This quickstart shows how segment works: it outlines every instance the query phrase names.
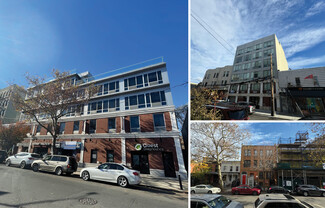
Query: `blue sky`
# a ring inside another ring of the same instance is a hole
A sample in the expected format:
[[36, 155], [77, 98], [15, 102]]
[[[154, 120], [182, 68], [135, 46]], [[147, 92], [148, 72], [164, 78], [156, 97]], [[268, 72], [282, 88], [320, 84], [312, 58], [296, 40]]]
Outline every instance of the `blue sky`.
[[191, 82], [198, 83], [202, 80], [206, 70], [233, 64], [235, 50], [237, 46], [272, 34], [276, 34], [284, 49], [288, 62], [289, 68], [297, 69], [321, 66], [325, 66], [325, 1], [321, 0], [244, 0], [191, 0], [191, 10], [207, 23], [217, 33], [213, 33], [233, 54], [230, 53], [207, 32], [191, 17]]
[[289, 141], [285, 139], [287, 139], [291, 136], [291, 142], [293, 142], [296, 137], [296, 133], [299, 131], [308, 131], [310, 139], [314, 138], [315, 134], [310, 131], [311, 127], [311, 123], [307, 123], [295, 122], [297, 123], [291, 122], [274, 122], [262, 123], [264, 122], [258, 123], [252, 122], [250, 123], [239, 123], [240, 127], [247, 128], [251, 133], [251, 139], [245, 142], [246, 145], [270, 145], [277, 144], [280, 137], [284, 140], [282, 141]]
[[77, 72], [89, 71], [94, 75], [102, 73], [150, 59], [163, 56], [167, 65], [175, 105], [179, 106], [187, 103], [187, 85], [176, 87], [188, 80], [188, 4], [187, 0], [174, 1], [170, 0], [160, 1], [141, 0], [137, 1], [112, 1], [98, 0], [94, 1], [78, 0], [58, 0], [54, 1], [44, 0], [21, 1], [12, 0], [8, 1], [0, 1], [0, 88], [4, 88], [10, 83], [15, 83], [26, 86], [24, 75], [27, 72], [33, 75], [45, 76], [54, 68], [64, 71], [73, 70]]

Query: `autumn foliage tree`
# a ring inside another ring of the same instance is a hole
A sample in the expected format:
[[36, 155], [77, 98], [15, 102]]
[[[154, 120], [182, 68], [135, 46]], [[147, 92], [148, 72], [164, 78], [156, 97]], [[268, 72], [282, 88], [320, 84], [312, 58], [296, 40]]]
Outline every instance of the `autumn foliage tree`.
[[207, 179], [206, 174], [210, 172], [211, 170], [211, 168], [207, 162], [203, 160], [203, 157], [201, 161], [191, 161], [191, 183], [192, 185], [196, 185], [196, 183], [207, 183]]
[[191, 120], [221, 120], [221, 114], [218, 110], [212, 109], [208, 109], [207, 110], [206, 105], [213, 104], [214, 100], [218, 99], [218, 95], [216, 90], [201, 88], [197, 87], [199, 88], [195, 88], [191, 89]]
[[236, 159], [238, 158], [241, 144], [246, 140], [250, 138], [250, 133], [248, 129], [243, 128], [236, 124], [232, 123], [191, 123], [191, 152], [192, 160], [202, 161], [202, 157], [212, 162], [215, 162], [218, 170], [218, 182], [221, 188], [223, 187], [223, 183], [221, 171], [221, 163], [224, 161]]
[[53, 79], [47, 82], [45, 77], [41, 77], [26, 75], [26, 80], [31, 87], [27, 89], [27, 98], [25, 99], [19, 96], [20, 92], [25, 90], [21, 87], [18, 92], [13, 95], [13, 100], [17, 109], [21, 111], [27, 116], [49, 132], [52, 137], [51, 153], [55, 155], [56, 151], [55, 145], [59, 134], [60, 127], [59, 123], [60, 119], [68, 113], [75, 112], [76, 114], [80, 113], [81, 107], [83, 104], [87, 103], [91, 96], [96, 92], [96, 87], [89, 85], [87, 85], [82, 88], [74, 83], [71, 76], [68, 72], [61, 72], [57, 70], [53, 70], [52, 73]]
[[19, 123], [19, 122], [15, 124], [1, 125], [0, 123], [0, 145], [2, 150], [4, 150], [8, 151], [15, 145], [20, 142], [25, 138], [27, 133], [30, 131], [30, 127], [27, 125], [23, 123]]
[[310, 127], [311, 132], [315, 135], [315, 138], [311, 139], [310, 138], [309, 144], [313, 146], [312, 150], [309, 155], [310, 159], [315, 162], [315, 165], [320, 166], [322, 166], [325, 162], [325, 124], [323, 123], [312, 123], [310, 124], [311, 128]]

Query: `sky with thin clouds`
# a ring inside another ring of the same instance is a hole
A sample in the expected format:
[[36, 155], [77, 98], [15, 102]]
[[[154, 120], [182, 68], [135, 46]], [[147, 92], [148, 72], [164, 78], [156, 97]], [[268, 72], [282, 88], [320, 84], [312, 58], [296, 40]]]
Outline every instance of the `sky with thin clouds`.
[[[112, 1], [98, 0], [94, 1], [82, 0], [57, 0], [53, 1], [37, 0], [22, 1], [18, 0], [0, 1], [0, 89], [4, 88], [11, 84], [16, 84], [27, 87], [25, 73], [36, 76], [47, 76], [49, 79], [53, 68], [74, 73], [89, 71], [94, 76], [162, 56], [166, 63], [175, 107], [188, 103], [188, 88], [186, 84], [188, 80], [188, 0], [175, 1], [171, 0], [157, 1]], [[129, 68], [122, 71], [117, 71], [116, 73], [124, 72], [131, 69]], [[107, 76], [114, 74], [110, 72]], [[149, 62], [153, 64], [158, 62]]]
[[312, 139], [316, 136], [311, 130], [311, 123], [285, 122], [258, 122], [260, 123], [252, 122], [247, 122], [245, 123], [238, 123], [240, 127], [247, 129], [251, 132], [251, 138], [243, 143], [246, 145], [271, 145], [278, 144], [280, 137], [283, 143], [290, 143], [290, 137], [293, 143], [296, 137], [296, 133], [299, 131], [305, 132], [306, 130], [309, 134], [309, 138]]
[[[288, 62], [289, 68], [296, 69], [325, 66], [325, 1], [311, 0], [244, 0], [191, 0], [191, 10], [193, 17], [190, 17], [191, 24], [190, 28], [191, 42], [191, 82], [196, 83], [201, 82], [206, 70], [233, 64], [234, 56], [237, 46], [275, 33], [284, 50]], [[221, 43], [216, 40], [194, 19], [194, 17], [199, 20]]]

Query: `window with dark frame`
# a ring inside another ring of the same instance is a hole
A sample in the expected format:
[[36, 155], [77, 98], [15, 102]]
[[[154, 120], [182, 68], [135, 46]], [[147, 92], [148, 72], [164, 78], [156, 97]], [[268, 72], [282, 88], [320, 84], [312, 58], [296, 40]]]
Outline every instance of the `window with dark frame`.
[[65, 122], [64, 122], [60, 123], [59, 135], [60, 134], [64, 134], [65, 126]]
[[154, 125], [155, 131], [162, 131], [166, 130], [165, 125], [164, 117], [163, 113], [158, 113], [160, 114], [155, 114], [153, 115], [154, 121]]
[[114, 150], [106, 150], [106, 162], [114, 162]]
[[89, 134], [96, 133], [96, 119], [93, 119], [89, 121]]
[[108, 121], [108, 127], [109, 131], [115, 131], [116, 127], [116, 118], [109, 118]]
[[79, 131], [79, 121], [74, 121], [73, 131]]
[[130, 126], [131, 132], [138, 132], [140, 131], [139, 120], [139, 116], [130, 116]]

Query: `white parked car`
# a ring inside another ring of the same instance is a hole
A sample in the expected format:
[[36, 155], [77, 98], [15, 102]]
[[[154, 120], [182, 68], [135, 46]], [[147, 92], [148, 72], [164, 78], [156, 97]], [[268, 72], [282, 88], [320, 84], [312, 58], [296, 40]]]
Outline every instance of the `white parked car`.
[[259, 198], [255, 201], [254, 206], [255, 204], [254, 208], [271, 208], [281, 207], [300, 208], [309, 208], [313, 207], [309, 204], [303, 201], [301, 201], [290, 195], [286, 194], [263, 194], [259, 196]]
[[140, 184], [141, 181], [140, 172], [132, 169], [124, 165], [115, 163], [106, 163], [102, 164], [97, 167], [93, 167], [85, 168], [80, 171], [80, 177], [84, 180], [86, 181], [91, 179], [92, 180], [96, 180], [110, 182], [116, 183], [122, 187], [126, 187], [129, 185], [133, 185]]
[[217, 187], [214, 187], [210, 185], [206, 185], [202, 184], [201, 185], [197, 185], [193, 187], [191, 187], [191, 193], [194, 194], [201, 194], [203, 193], [216, 194], [221, 192], [221, 189]]
[[23, 169], [26, 167], [31, 165], [33, 161], [41, 158], [40, 154], [35, 153], [21, 152], [7, 158], [5, 163], [6, 163], [7, 166], [12, 166], [10, 165], [18, 166]]

